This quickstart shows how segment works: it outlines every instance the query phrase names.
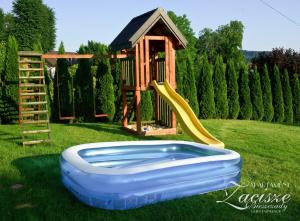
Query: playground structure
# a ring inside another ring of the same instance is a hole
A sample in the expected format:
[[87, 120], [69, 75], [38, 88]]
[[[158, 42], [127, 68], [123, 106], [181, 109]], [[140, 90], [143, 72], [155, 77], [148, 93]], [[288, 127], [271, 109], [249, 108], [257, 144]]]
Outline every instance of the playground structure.
[[[124, 128], [132, 133], [140, 135], [157, 135], [176, 134], [176, 115], [183, 130], [192, 137], [195, 141], [222, 148], [224, 148], [224, 143], [218, 140], [214, 137], [205, 129], [197, 118], [188, 104], [180, 95], [176, 93], [175, 51], [186, 47], [188, 42], [162, 8], [157, 8], [132, 19], [127, 25], [119, 34], [110, 45], [111, 49], [114, 53], [112, 57], [121, 59], [122, 69], [122, 87], [123, 115], [122, 124]], [[154, 130], [143, 129], [142, 124], [140, 105], [141, 101], [141, 91], [154, 90], [155, 116], [155, 123], [164, 127]], [[135, 108], [136, 125], [128, 125], [128, 118]], [[131, 95], [131, 101], [128, 103], [127, 95]]]
[[[46, 142], [50, 142], [51, 139], [50, 132], [51, 134], [48, 108], [47, 95], [44, 72], [44, 59], [48, 58], [63, 59], [89, 59], [94, 56], [91, 54], [43, 54], [39, 52], [25, 51], [19, 51], [19, 91], [18, 89], [19, 96], [19, 122], [22, 138], [22, 145], [31, 145]], [[60, 100], [61, 96], [59, 90], [60, 84], [58, 76], [57, 79], [57, 86], [55, 89], [57, 90], [58, 110], [58, 118], [62, 121], [75, 119], [74, 94], [73, 90], [72, 115], [64, 115], [61, 110], [61, 104]], [[108, 114], [97, 114], [94, 103], [94, 118], [106, 117]], [[56, 69], [56, 74], [59, 72]]]
[[[186, 101], [180, 95], [176, 93], [175, 56], [175, 50], [184, 49], [188, 42], [162, 8], [157, 8], [134, 18], [130, 22], [119, 34], [110, 45], [112, 53], [109, 57], [114, 58], [121, 59], [122, 73], [122, 124], [125, 129], [132, 133], [145, 136], [156, 135], [176, 134], [176, 116], [183, 130], [197, 142], [203, 143], [217, 147], [224, 148], [224, 143], [220, 141], [210, 134], [202, 125]], [[23, 145], [28, 144], [34, 144], [50, 140], [49, 116], [47, 106], [47, 93], [45, 85], [45, 77], [43, 73], [43, 58], [67, 59], [71, 58], [82, 59], [88, 59], [93, 57], [93, 54], [42, 54], [34, 52], [19, 52], [19, 123], [22, 129]], [[160, 126], [156, 129], [143, 128], [141, 116], [141, 91], [154, 90], [155, 124]], [[73, 114], [70, 116], [63, 116], [61, 109], [59, 87], [59, 81], [57, 76], [58, 111], [60, 120], [71, 120], [75, 118], [74, 105], [74, 95], [73, 98]], [[48, 139], [41, 139], [25, 141], [26, 135], [39, 134], [44, 134], [48, 134]], [[131, 115], [135, 110], [136, 125], [128, 125], [128, 119]], [[39, 129], [23, 129], [24, 124], [36, 125]], [[96, 114], [95, 99], [94, 100], [94, 113], [95, 117], [104, 117], [108, 114]], [[44, 129], [39, 128], [42, 124], [46, 124], [48, 128]], [[41, 121], [40, 115], [45, 115]]]

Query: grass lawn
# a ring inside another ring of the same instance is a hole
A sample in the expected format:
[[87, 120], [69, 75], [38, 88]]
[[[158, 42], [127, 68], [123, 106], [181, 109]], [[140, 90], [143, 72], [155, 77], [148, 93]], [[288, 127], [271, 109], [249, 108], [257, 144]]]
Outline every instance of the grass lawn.
[[291, 194], [291, 199], [287, 204], [287, 209], [283, 212], [277, 214], [271, 213], [254, 213], [250, 210], [239, 211], [224, 203], [216, 203], [217, 200], [223, 200], [226, 192], [220, 191], [156, 204], [137, 209], [125, 211], [107, 211], [86, 206], [80, 202], [64, 188], [60, 181], [59, 160], [60, 153], [67, 147], [77, 144], [93, 142], [152, 139], [168, 139], [191, 140], [188, 136], [183, 134], [172, 136], [167, 136], [142, 138], [128, 134], [117, 125], [109, 124], [74, 124], [70, 125], [52, 124], [52, 144], [46, 144], [29, 147], [22, 147], [16, 143], [20, 141], [18, 125], [0, 125], [0, 220], [20, 220], [24, 221], [31, 220], [86, 220], [135, 220], [139, 221], [146, 220], [219, 220], [295, 220], [300, 217], [300, 192], [299, 188], [300, 180], [300, 127], [251, 121], [219, 120], [206, 120], [202, 122], [209, 131], [225, 143], [227, 148], [234, 150], [240, 153], [243, 158], [242, 184], [246, 185], [250, 182], [257, 184], [265, 183], [274, 184], [282, 183], [290, 185], [286, 186], [268, 188], [248, 187], [242, 189], [239, 195], [234, 196], [232, 202], [238, 205], [238, 196], [242, 193], [262, 193]]

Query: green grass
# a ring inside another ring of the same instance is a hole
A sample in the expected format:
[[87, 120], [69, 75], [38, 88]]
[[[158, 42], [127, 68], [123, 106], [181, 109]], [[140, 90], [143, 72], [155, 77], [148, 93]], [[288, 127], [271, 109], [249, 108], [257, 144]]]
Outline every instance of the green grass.
[[[207, 120], [203, 122], [209, 131], [225, 143], [227, 148], [234, 150], [240, 153], [243, 158], [242, 184], [246, 184], [250, 181], [257, 183], [277, 183], [281, 182], [290, 183], [288, 188], [270, 188], [271, 193], [283, 194], [287, 193], [291, 194], [291, 201], [287, 203], [287, 210], [279, 214], [262, 213], [258, 214], [253, 213], [249, 210], [239, 211], [225, 204], [216, 203], [216, 201], [224, 199], [225, 195], [224, 191], [219, 191], [207, 194], [164, 202], [137, 209], [125, 211], [109, 211], [88, 207], [80, 202], [64, 188], [60, 181], [59, 162], [60, 153], [66, 148], [76, 144], [91, 142], [154, 139], [168, 139], [191, 140], [188, 136], [184, 135], [153, 137], [143, 138], [131, 135], [123, 131], [118, 125], [108, 124], [75, 124], [71, 125], [51, 124], [53, 144], [24, 147], [18, 145], [20, 139], [17, 125], [0, 125], [0, 220], [53, 220], [57, 221], [62, 220], [93, 220], [172, 220], [256, 220], [294, 220], [300, 215], [300, 193], [299, 189], [300, 179], [300, 159], [299, 155], [300, 149], [300, 127], [251, 121], [217, 120]], [[240, 193], [266, 193], [264, 189], [255, 189], [248, 187]], [[14, 184], [24, 185], [19, 189], [11, 189]], [[237, 203], [237, 196], [232, 202]], [[22, 205], [26, 208], [16, 208]]]

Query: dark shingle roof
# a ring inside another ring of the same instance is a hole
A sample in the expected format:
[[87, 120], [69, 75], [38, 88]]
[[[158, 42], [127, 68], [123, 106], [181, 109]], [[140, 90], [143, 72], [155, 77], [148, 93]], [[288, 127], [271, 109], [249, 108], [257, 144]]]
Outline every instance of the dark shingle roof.
[[163, 26], [157, 26], [157, 28], [162, 29], [158, 32], [163, 32], [163, 34], [167, 34], [175, 37], [183, 48], [187, 45], [187, 41], [185, 38], [172, 21], [167, 14], [161, 7], [156, 9], [152, 10], [143, 14], [133, 18], [119, 34], [112, 42], [109, 47], [114, 51], [117, 51], [123, 49], [133, 48], [140, 38], [145, 35], [158, 23], [164, 24], [164, 28], [160, 28]]

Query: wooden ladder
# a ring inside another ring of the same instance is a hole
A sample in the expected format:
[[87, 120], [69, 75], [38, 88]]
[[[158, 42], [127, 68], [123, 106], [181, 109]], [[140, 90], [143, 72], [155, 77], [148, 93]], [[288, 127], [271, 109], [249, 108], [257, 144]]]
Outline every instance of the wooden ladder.
[[50, 142], [51, 138], [49, 117], [47, 97], [47, 90], [45, 82], [44, 70], [42, 58], [42, 54], [37, 52], [20, 51], [19, 54], [19, 88], [18, 92], [19, 96], [19, 122], [22, 138], [22, 145], [29, 145], [41, 143], [46, 142]]

